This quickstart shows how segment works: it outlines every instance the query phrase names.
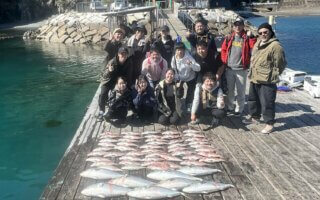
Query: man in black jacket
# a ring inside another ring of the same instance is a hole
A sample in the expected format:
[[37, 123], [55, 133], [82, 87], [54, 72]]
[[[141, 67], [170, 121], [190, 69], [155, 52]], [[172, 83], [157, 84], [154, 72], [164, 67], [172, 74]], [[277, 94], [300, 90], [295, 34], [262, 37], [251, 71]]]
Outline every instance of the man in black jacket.
[[161, 30], [160, 34], [156, 40], [153, 44], [153, 46], [156, 46], [159, 50], [162, 57], [166, 60], [168, 64], [168, 68], [171, 68], [171, 60], [173, 56], [174, 42], [170, 34], [170, 30], [168, 26], [166, 25], [165, 25], [161, 27]]
[[107, 42], [104, 47], [104, 49], [107, 53], [106, 60], [105, 58], [105, 63], [107, 63], [116, 56], [117, 53], [119, 49], [123, 44], [124, 34], [125, 36], [125, 32], [124, 30], [120, 28], [116, 28], [113, 32], [112, 37]]
[[215, 56], [218, 54], [217, 49], [215, 42], [214, 36], [208, 31], [207, 26], [207, 21], [204, 20], [206, 19], [201, 18], [195, 21], [194, 29], [194, 32], [190, 33], [192, 32], [188, 31], [186, 37], [187, 39], [190, 43], [192, 48], [191, 49], [192, 53], [195, 53], [196, 49], [196, 46], [199, 41], [203, 41], [207, 43], [208, 47], [209, 54], [213, 56]]
[[98, 118], [102, 120], [105, 113], [105, 109], [106, 101], [108, 98], [108, 94], [111, 89], [113, 89], [116, 83], [117, 78], [121, 76], [126, 78], [127, 80], [127, 85], [129, 89], [134, 84], [137, 77], [134, 73], [134, 63], [131, 56], [130, 58], [129, 56], [128, 49], [124, 47], [122, 47], [118, 50], [118, 54], [114, 58], [110, 60], [103, 71], [101, 75], [101, 92], [99, 98], [99, 114]]
[[224, 68], [221, 59], [221, 57], [218, 53], [217, 56], [212, 56], [209, 52], [208, 48], [208, 44], [204, 41], [199, 41], [196, 45], [196, 51], [193, 55], [196, 61], [200, 66], [201, 67], [198, 79], [198, 83], [202, 81], [202, 76], [208, 72], [210, 72], [216, 76], [216, 80], [220, 82], [221, 88], [226, 95], [227, 91], [227, 86], [226, 79], [224, 73]]

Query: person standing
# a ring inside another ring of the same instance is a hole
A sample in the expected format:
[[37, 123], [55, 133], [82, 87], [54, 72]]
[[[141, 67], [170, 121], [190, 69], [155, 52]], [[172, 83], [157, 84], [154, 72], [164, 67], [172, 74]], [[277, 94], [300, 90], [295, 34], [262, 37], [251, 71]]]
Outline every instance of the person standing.
[[172, 37], [170, 34], [170, 30], [168, 26], [166, 25], [165, 25], [161, 27], [161, 31], [160, 34], [156, 40], [153, 44], [155, 46], [159, 49], [161, 56], [166, 60], [168, 64], [168, 68], [172, 67], [171, 66], [171, 61], [173, 53], [174, 45], [174, 40], [173, 42]]
[[113, 59], [111, 59], [105, 67], [101, 74], [101, 92], [99, 98], [99, 112], [98, 119], [101, 121], [106, 114], [105, 111], [106, 102], [108, 98], [109, 92], [111, 90], [115, 87], [117, 79], [121, 76], [126, 78], [127, 81], [126, 81], [129, 88], [133, 85], [134, 85], [136, 78], [134, 72], [133, 74], [134, 67], [134, 63], [131, 57], [128, 56], [128, 49], [124, 47], [120, 47], [117, 54]]
[[105, 63], [107, 63], [116, 56], [119, 49], [123, 44], [124, 34], [125, 36], [125, 32], [124, 30], [120, 28], [116, 28], [113, 32], [112, 37], [107, 42], [104, 47], [104, 49], [107, 53], [106, 60], [105, 58]]
[[195, 21], [194, 32], [192, 32], [188, 31], [186, 35], [187, 40], [190, 42], [191, 46], [191, 51], [194, 55], [196, 51], [196, 47], [199, 42], [199, 41], [203, 41], [207, 43], [209, 55], [212, 56], [216, 57], [218, 54], [214, 36], [208, 31], [207, 26], [207, 22], [205, 19], [201, 18]]
[[[227, 109], [230, 113], [234, 111], [234, 116], [241, 116], [244, 109], [247, 74], [247, 70], [250, 64], [251, 51], [257, 39], [252, 35], [251, 31], [244, 31], [244, 22], [242, 18], [237, 18], [233, 25], [233, 33], [225, 37], [224, 41], [221, 47], [221, 59], [223, 63], [226, 68], [226, 76], [228, 92], [226, 102]], [[236, 103], [234, 106], [235, 94], [235, 88], [237, 93]]]
[[283, 71], [287, 64], [285, 56], [284, 50], [272, 29], [272, 26], [267, 23], [262, 23], [258, 28], [259, 39], [253, 48], [252, 53], [250, 69], [248, 77], [249, 77], [250, 81], [249, 95], [248, 99], [249, 115], [247, 119], [243, 120], [243, 123], [257, 123], [262, 114], [263, 119], [266, 124], [265, 128], [260, 132], [267, 134], [271, 133], [273, 131], [275, 120], [275, 104], [277, 88], [276, 83], [279, 82], [279, 76]]

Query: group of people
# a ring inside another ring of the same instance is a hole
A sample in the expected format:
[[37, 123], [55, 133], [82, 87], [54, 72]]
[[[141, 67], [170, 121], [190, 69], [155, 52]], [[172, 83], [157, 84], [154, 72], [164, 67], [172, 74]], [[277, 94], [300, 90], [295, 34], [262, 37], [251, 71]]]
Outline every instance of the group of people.
[[[251, 32], [244, 29], [244, 21], [238, 17], [233, 24], [233, 33], [225, 37], [220, 54], [217, 50], [214, 36], [207, 30], [207, 22], [203, 19], [196, 20], [193, 32], [187, 32], [187, 39], [191, 45], [191, 51], [189, 52], [179, 37], [174, 41], [171, 36], [169, 27], [165, 25], [161, 28], [159, 36], [155, 39], [148, 37], [146, 28], [142, 25], [137, 25], [131, 36], [121, 28], [115, 29], [111, 38], [107, 42], [104, 49], [107, 53], [104, 69], [101, 78], [101, 93], [99, 99], [99, 119], [125, 121], [129, 110], [133, 111], [135, 118], [145, 121], [153, 120], [153, 116], [158, 116], [158, 123], [165, 125], [179, 123], [184, 114], [190, 112], [190, 124], [196, 124], [203, 120], [210, 119], [211, 126], [216, 126], [228, 112], [236, 116], [241, 116], [244, 110], [246, 82], [249, 69], [250, 86], [248, 103], [250, 116], [242, 122], [247, 123], [257, 123], [262, 115], [266, 123], [266, 127], [262, 130], [263, 134], [272, 132], [275, 121], [275, 109], [276, 85], [279, 76], [286, 65], [284, 52], [270, 25], [266, 23], [260, 25], [258, 29], [259, 36], [258, 40]], [[108, 110], [104, 110], [107, 104]]]

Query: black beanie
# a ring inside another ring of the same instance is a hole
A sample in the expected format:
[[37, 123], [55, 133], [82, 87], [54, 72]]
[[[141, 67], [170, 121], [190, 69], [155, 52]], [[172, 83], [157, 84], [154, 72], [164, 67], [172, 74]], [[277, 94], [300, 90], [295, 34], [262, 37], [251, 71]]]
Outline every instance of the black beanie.
[[275, 34], [273, 30], [271, 25], [268, 23], [263, 23], [258, 27], [258, 31], [263, 28], [264, 28], [268, 29], [271, 33], [271, 37], [273, 37]]

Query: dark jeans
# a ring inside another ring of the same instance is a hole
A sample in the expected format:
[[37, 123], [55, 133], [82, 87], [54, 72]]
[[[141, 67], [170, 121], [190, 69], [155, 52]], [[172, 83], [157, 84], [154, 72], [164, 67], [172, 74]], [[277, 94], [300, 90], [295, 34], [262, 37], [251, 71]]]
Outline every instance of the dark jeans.
[[105, 112], [105, 110], [106, 102], [108, 98], [108, 94], [111, 88], [112, 87], [105, 85], [107, 84], [105, 84], [101, 86], [101, 91], [98, 102], [99, 104], [99, 110]]
[[168, 125], [168, 123], [175, 125], [177, 125], [180, 119], [180, 117], [176, 111], [173, 113], [168, 117], [164, 115], [160, 115], [159, 120], [158, 118], [158, 123], [162, 124], [163, 125]]
[[141, 119], [146, 120], [150, 120], [150, 122], [153, 118], [153, 112], [154, 108], [152, 107], [144, 106], [140, 106], [140, 107], [136, 109], [135, 107], [134, 112], [137, 113], [138, 117]]
[[116, 109], [112, 109], [110, 108], [107, 113], [105, 117], [105, 118], [110, 119], [118, 119], [125, 120], [128, 112], [128, 108], [126, 107], [119, 107]]
[[194, 96], [195, 87], [197, 82], [197, 79], [196, 78], [192, 80], [187, 82], [186, 83], [188, 87], [186, 98], [186, 104], [188, 104], [192, 103]]
[[203, 116], [211, 116], [217, 119], [221, 119], [225, 117], [226, 115], [226, 113], [224, 109], [213, 108], [211, 109], [207, 108], [209, 109], [199, 109], [196, 113], [196, 115], [200, 117]]
[[262, 115], [265, 122], [266, 123], [272, 125], [275, 123], [275, 105], [276, 95], [277, 89], [276, 84], [257, 84], [250, 82], [249, 94], [248, 101], [249, 113], [253, 118], [260, 119], [262, 113]]

